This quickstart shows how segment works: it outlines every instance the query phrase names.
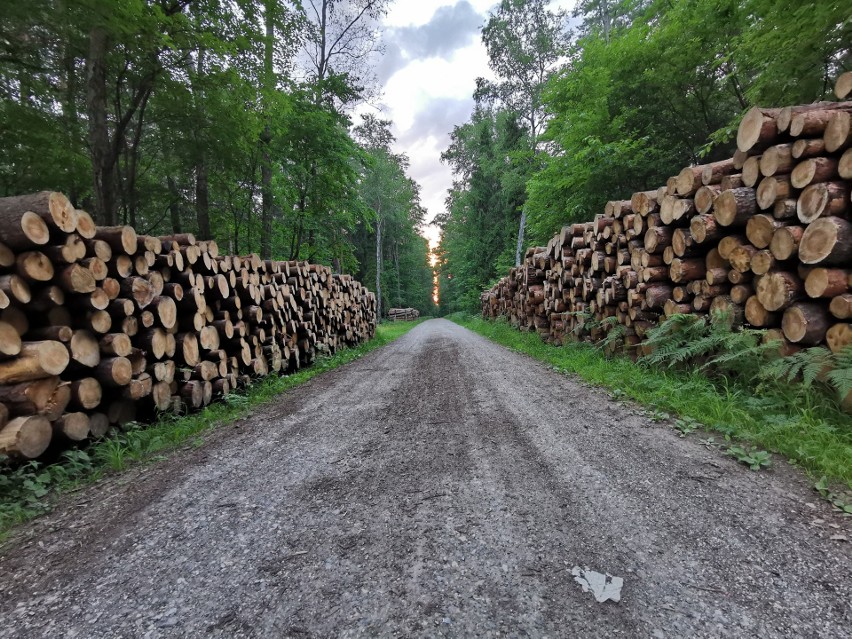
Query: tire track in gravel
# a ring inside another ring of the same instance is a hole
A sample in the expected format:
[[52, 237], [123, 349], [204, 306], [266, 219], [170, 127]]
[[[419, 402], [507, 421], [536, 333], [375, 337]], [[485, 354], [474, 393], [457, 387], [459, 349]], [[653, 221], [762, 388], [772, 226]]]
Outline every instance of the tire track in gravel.
[[[427, 636], [844, 637], [852, 625], [851, 545], [829, 540], [828, 523], [850, 528], [819, 501], [802, 475], [780, 463], [770, 472], [754, 473], [702, 446], [697, 438], [683, 439], [608, 396], [441, 319], [426, 322], [387, 347], [288, 392], [250, 418], [215, 432], [201, 449], [183, 451], [167, 461], [85, 490], [82, 509], [70, 502], [34, 524], [0, 558], [0, 637], [272, 637]], [[574, 564], [610, 572], [626, 579], [621, 603], [596, 604], [570, 577]]]

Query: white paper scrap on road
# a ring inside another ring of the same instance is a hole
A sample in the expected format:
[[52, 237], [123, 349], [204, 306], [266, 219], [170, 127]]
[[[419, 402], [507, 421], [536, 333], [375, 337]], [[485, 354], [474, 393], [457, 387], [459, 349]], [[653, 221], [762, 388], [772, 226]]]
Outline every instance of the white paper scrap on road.
[[571, 572], [576, 582], [581, 585], [584, 592], [592, 592], [597, 602], [602, 603], [608, 600], [619, 602], [623, 585], [623, 579], [621, 578], [575, 566]]

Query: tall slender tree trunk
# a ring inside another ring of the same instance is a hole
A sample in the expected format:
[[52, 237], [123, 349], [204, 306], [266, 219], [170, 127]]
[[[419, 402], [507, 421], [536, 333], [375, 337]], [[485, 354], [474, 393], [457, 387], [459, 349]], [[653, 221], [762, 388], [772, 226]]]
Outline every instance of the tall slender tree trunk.
[[[76, 60], [72, 50], [71, 36], [70, 35], [65, 43], [65, 54], [63, 58], [64, 84], [65, 85], [62, 103], [63, 120], [65, 128], [65, 141], [67, 148], [72, 149], [78, 148], [78, 137], [79, 119], [76, 102], [77, 88]], [[80, 186], [77, 182], [75, 173], [71, 173], [71, 180], [68, 185], [68, 197], [75, 206], [79, 206]]]
[[86, 65], [87, 77], [87, 105], [89, 125], [89, 143], [93, 174], [93, 187], [95, 199], [95, 216], [102, 224], [111, 225], [116, 224], [115, 195], [115, 163], [109, 137], [107, 113], [106, 68], [106, 58], [108, 43], [107, 32], [103, 27], [97, 26], [90, 31], [89, 42], [89, 52]]
[[209, 189], [207, 167], [202, 154], [196, 165], [196, 211], [198, 223], [200, 239], [204, 240], [208, 240], [212, 239], [212, 233], [209, 215]]
[[[206, 136], [202, 136], [201, 140], [196, 139], [196, 161], [195, 165], [196, 189], [196, 212], [200, 238], [204, 240], [212, 239], [209, 212], [209, 190], [208, 173], [206, 161]], [[205, 53], [204, 47], [198, 50], [198, 57], [194, 76], [193, 89], [193, 99], [198, 121], [205, 122], [203, 94], [203, 84], [199, 86], [198, 80], [203, 77]]]
[[376, 288], [377, 310], [377, 314], [380, 319], [382, 316], [382, 295], [381, 286], [382, 264], [382, 220], [379, 215], [376, 227]]
[[181, 198], [174, 178], [170, 175], [167, 179], [169, 186], [169, 195], [171, 196], [171, 200], [169, 203], [169, 215], [172, 225], [172, 233], [183, 233], [183, 230], [180, 218], [180, 202]]
[[521, 260], [525, 233], [526, 219], [526, 212], [523, 208], [519, 225], [518, 236], [517, 240], [515, 265], [518, 266], [521, 264]]
[[173, 178], [170, 175], [167, 179], [169, 192], [171, 197], [169, 207], [170, 219], [173, 233], [177, 234], [182, 232], [181, 218], [180, 213], [181, 208], [180, 203], [181, 198], [175, 182]]
[[[262, 154], [261, 169], [261, 183], [262, 201], [261, 224], [262, 229], [260, 253], [262, 259], [271, 259], [271, 242], [273, 209], [272, 172], [270, 147], [271, 143], [271, 132], [267, 123], [261, 135]], [[273, 0], [267, 0], [264, 6], [265, 24], [264, 65], [264, 88], [267, 94], [273, 90], [273, 55], [274, 25], [272, 11]], [[268, 112], [264, 115], [268, 121], [269, 116]]]

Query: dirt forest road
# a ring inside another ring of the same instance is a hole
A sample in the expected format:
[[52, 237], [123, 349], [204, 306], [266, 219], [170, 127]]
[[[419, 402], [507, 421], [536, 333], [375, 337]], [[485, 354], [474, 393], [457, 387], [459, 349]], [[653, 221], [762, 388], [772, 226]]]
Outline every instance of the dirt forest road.
[[[851, 637], [852, 631], [852, 545], [829, 537], [850, 530], [817, 498], [806, 478], [780, 462], [773, 471], [754, 473], [701, 444], [699, 437], [684, 439], [605, 395], [444, 320], [431, 320], [385, 348], [287, 393], [252, 417], [211, 434], [206, 444], [78, 493], [53, 514], [38, 521], [0, 557], [0, 636], [5, 637], [617, 637]], [[572, 579], [574, 565], [624, 577], [621, 602], [598, 603]]]

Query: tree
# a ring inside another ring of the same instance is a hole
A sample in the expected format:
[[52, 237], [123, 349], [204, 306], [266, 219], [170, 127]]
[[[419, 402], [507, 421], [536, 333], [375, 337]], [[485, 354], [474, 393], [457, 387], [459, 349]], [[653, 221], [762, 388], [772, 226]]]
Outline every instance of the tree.
[[[549, 0], [502, 0], [496, 12], [491, 15], [482, 32], [482, 38], [488, 54], [490, 67], [499, 80], [496, 84], [478, 80], [478, 94], [492, 96], [509, 110], [517, 114], [528, 130], [531, 156], [537, 153], [539, 136], [546, 123], [542, 94], [543, 89], [565, 51], [567, 34], [564, 29], [565, 13], [548, 10]], [[526, 225], [526, 211], [522, 208], [518, 229], [515, 259], [516, 266], [520, 263]]]
[[[388, 280], [384, 265], [386, 248], [390, 248], [393, 259], [393, 278], [397, 305], [402, 302], [402, 279], [400, 251], [408, 248], [413, 229], [422, 223], [424, 212], [420, 205], [417, 185], [406, 174], [408, 157], [393, 153], [391, 148], [394, 139], [390, 131], [390, 122], [367, 115], [363, 117], [362, 123], [354, 130], [367, 155], [360, 178], [360, 190], [362, 199], [370, 211], [369, 220], [375, 229], [375, 276], [378, 311], [381, 315], [384, 300], [387, 295], [383, 293], [383, 283]], [[421, 267], [425, 266], [425, 256]]]
[[376, 23], [386, 12], [391, 0], [306, 0], [305, 11], [307, 22], [304, 51], [308, 64], [308, 80], [314, 89], [314, 100], [317, 105], [324, 101], [332, 101], [343, 107], [361, 96], [366, 86], [370, 82], [367, 60], [378, 48], [379, 36]]

